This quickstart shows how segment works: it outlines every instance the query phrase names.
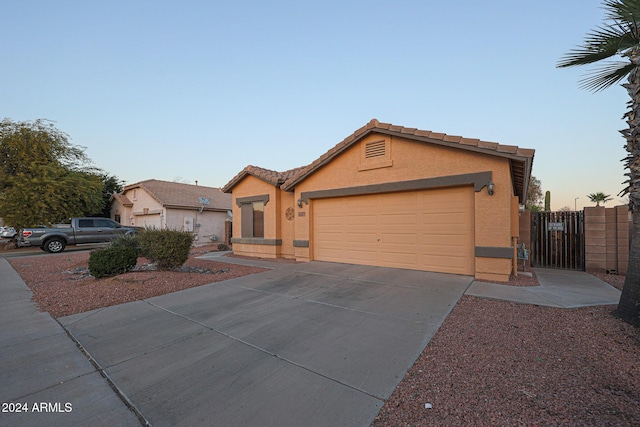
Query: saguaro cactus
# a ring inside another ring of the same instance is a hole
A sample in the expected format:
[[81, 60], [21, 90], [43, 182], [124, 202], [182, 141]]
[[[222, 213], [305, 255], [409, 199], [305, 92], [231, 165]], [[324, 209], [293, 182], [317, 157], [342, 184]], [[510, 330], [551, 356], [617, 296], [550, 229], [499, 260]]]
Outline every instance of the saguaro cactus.
[[550, 191], [546, 191], [545, 195], [544, 210], [545, 211], [550, 211]]

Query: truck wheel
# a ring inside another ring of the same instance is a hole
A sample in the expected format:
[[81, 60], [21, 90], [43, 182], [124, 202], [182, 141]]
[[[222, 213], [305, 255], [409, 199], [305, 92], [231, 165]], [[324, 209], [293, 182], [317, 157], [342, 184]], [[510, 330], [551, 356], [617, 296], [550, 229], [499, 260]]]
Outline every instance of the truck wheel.
[[63, 251], [66, 245], [66, 243], [61, 239], [57, 238], [54, 238], [50, 239], [45, 242], [43, 247], [46, 252], [53, 253], [58, 253]]

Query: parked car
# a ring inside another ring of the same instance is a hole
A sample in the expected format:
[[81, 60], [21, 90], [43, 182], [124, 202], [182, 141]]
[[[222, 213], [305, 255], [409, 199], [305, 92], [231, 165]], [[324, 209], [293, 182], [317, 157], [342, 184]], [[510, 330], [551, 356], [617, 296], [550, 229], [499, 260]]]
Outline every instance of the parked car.
[[21, 230], [17, 242], [19, 247], [39, 247], [47, 252], [54, 253], [62, 252], [67, 245], [106, 243], [120, 235], [134, 233], [142, 229], [139, 227], [127, 227], [107, 218], [72, 218], [70, 224], [58, 224], [54, 227], [48, 227], [26, 228]]
[[5, 238], [11, 239], [15, 237], [18, 234], [14, 227], [11, 227], [3, 226], [1, 227], [0, 228], [0, 237]]

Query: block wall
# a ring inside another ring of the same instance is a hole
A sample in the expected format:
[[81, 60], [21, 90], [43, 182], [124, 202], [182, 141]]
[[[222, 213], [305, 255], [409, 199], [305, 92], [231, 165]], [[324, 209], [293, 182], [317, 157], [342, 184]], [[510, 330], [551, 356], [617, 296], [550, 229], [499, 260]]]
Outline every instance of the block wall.
[[629, 251], [629, 219], [627, 206], [618, 206], [613, 208], [597, 207], [585, 207], [584, 212], [585, 246], [585, 267], [586, 271], [614, 272], [621, 274], [626, 274]]

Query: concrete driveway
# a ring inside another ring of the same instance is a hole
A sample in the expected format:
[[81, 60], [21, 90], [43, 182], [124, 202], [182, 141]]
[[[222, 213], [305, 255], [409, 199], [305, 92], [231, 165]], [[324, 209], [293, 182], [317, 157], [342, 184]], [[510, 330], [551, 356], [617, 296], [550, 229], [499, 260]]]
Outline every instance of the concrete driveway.
[[155, 426], [365, 426], [370, 424], [381, 407], [472, 281], [472, 277], [374, 267], [315, 262], [300, 264], [261, 262], [224, 258], [225, 262], [247, 263], [270, 266], [270, 271], [136, 302], [111, 307], [58, 319], [87, 351], [121, 393], [145, 419]]

